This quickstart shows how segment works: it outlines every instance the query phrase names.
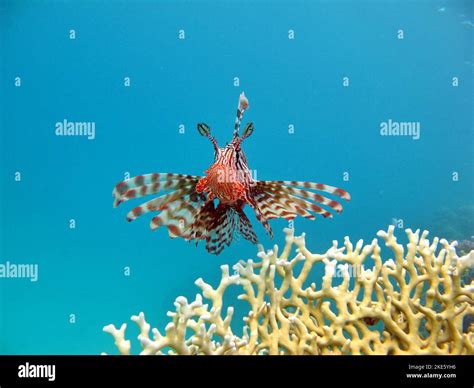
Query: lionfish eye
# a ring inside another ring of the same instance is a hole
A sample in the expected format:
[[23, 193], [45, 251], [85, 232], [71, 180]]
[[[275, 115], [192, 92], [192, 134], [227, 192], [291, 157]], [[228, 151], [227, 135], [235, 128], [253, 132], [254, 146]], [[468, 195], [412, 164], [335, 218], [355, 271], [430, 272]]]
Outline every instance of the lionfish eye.
[[243, 132], [243, 136], [241, 137], [245, 138], [249, 137], [253, 132], [254, 131], [254, 127], [253, 123], [248, 123], [245, 127]]
[[201, 136], [205, 136], [207, 137], [210, 135], [211, 131], [210, 127], [207, 124], [203, 123], [199, 123], [197, 126], [198, 132], [199, 132]]

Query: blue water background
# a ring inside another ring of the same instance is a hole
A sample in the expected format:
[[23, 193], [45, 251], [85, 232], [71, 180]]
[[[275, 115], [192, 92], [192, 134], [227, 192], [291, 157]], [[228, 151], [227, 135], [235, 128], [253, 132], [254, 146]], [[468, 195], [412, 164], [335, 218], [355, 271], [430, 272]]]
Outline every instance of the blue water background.
[[[403, 219], [405, 228], [430, 227], [430, 221], [441, 208], [453, 209], [472, 203], [474, 179], [473, 160], [472, 73], [472, 9], [469, 1], [334, 1], [198, 1], [47, 1], [0, 1], [0, 262], [39, 263], [39, 280], [0, 279], [0, 354], [95, 354], [115, 351], [112, 338], [100, 330], [105, 324], [127, 322], [130, 316], [144, 310], [153, 326], [163, 330], [177, 295], [192, 297], [200, 290], [192, 283], [200, 276], [213, 285], [220, 279], [220, 266], [255, 257], [256, 247], [245, 241], [238, 241], [217, 257], [180, 239], [170, 240], [166, 230], [149, 231], [149, 216], [129, 224], [124, 216], [138, 201], [113, 209], [111, 190], [129, 172], [132, 176], [152, 172], [202, 174], [212, 161], [212, 146], [194, 129], [197, 122], [209, 123], [221, 145], [230, 140], [238, 96], [244, 90], [251, 103], [243, 122], [254, 121], [255, 134], [243, 145], [251, 168], [264, 180], [308, 180], [342, 187], [351, 193], [353, 201], [344, 204], [344, 214], [333, 219], [295, 220], [296, 233], [306, 232], [309, 249], [322, 252], [346, 235], [369, 242], [379, 229], [386, 229], [394, 218]], [[380, 136], [379, 124], [388, 120], [421, 122], [421, 139]], [[96, 122], [96, 139], [55, 136], [55, 123], [63, 120]], [[266, 248], [283, 241], [284, 220], [271, 221], [276, 236], [272, 242], [251, 215], [257, 234]], [[128, 334], [137, 353], [136, 332], [133, 327]], [[178, 30], [185, 29], [186, 39], [178, 40]], [[131, 78], [131, 87], [123, 87], [124, 76]], [[124, 266], [131, 266], [131, 277], [124, 276]], [[295, 30], [295, 40], [287, 39], [289, 29]], [[397, 30], [404, 29], [404, 40], [397, 39]], [[452, 77], [459, 77], [459, 87], [452, 87]], [[343, 87], [344, 76], [350, 77], [350, 87]], [[178, 125], [185, 124], [186, 134], [179, 134]], [[76, 30], [76, 40], [69, 39], [69, 30]], [[459, 172], [459, 182], [452, 181], [452, 172]], [[14, 181], [16, 171], [21, 172], [22, 182]], [[21, 77], [21, 88], [14, 85], [16, 76]], [[288, 125], [294, 124], [295, 134], [288, 134]], [[76, 324], [69, 323], [70, 314], [76, 314]], [[343, 172], [349, 172], [350, 181], [343, 181]], [[234, 77], [240, 77], [240, 86], [234, 86]], [[68, 228], [73, 217], [77, 228]]]

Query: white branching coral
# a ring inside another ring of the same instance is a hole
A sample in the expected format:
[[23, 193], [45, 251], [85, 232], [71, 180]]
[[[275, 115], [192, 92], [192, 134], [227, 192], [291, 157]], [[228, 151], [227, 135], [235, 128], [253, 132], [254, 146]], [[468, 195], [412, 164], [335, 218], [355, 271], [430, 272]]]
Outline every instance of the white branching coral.
[[[462, 257], [457, 257], [456, 244], [435, 238], [431, 242], [427, 238], [428, 232], [406, 230], [409, 243], [405, 246], [398, 243], [392, 225], [387, 232], [381, 230], [377, 235], [393, 253], [393, 258], [382, 261], [379, 240], [375, 239], [366, 246], [360, 239], [354, 247], [347, 236], [341, 248], [336, 241], [325, 254], [313, 254], [306, 247], [304, 234], [296, 238], [292, 229], [285, 229], [286, 245], [280, 254], [277, 246], [267, 253], [259, 246], [258, 261], [240, 261], [233, 268], [235, 272], [231, 276], [228, 265], [221, 266], [222, 278], [216, 289], [199, 278], [195, 283], [202, 290], [191, 303], [182, 295], [175, 300], [176, 311], [167, 313], [171, 319], [163, 335], [155, 328], [151, 330], [142, 313], [131, 318], [140, 328], [139, 340], [143, 354], [209, 354], [213, 355], [248, 354], [474, 354], [474, 330], [472, 326], [464, 333], [462, 327], [464, 317], [474, 314], [473, 283], [465, 285], [460, 281], [462, 272], [473, 265], [474, 251]], [[241, 336], [236, 335], [231, 327], [233, 308], [222, 311], [224, 294], [231, 285], [243, 289], [239, 299], [246, 301], [249, 307]], [[108, 324], [103, 330], [113, 335], [120, 354], [130, 354], [130, 342], [124, 338], [126, 323], [118, 329]], [[324, 269], [324, 276], [309, 284], [314, 268]], [[373, 265], [371, 269], [364, 268], [368, 258], [372, 259]]]

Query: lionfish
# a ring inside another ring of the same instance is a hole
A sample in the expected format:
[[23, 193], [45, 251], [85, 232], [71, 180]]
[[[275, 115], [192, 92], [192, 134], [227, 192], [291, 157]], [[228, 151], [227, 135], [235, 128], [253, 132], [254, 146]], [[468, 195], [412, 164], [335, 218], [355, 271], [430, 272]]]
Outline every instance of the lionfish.
[[199, 176], [170, 173], [155, 173], [137, 176], [118, 183], [113, 191], [114, 208], [128, 200], [162, 192], [166, 193], [135, 208], [127, 214], [127, 220], [132, 221], [148, 212], [160, 212], [151, 219], [150, 227], [153, 231], [162, 226], [167, 226], [170, 238], [181, 237], [189, 241], [193, 240], [197, 243], [205, 239], [207, 251], [217, 255], [232, 242], [235, 232], [254, 244], [259, 241], [243, 208], [248, 204], [254, 211], [257, 219], [272, 238], [273, 233], [268, 221], [275, 218], [294, 219], [297, 215], [313, 220], [316, 214], [326, 217], [332, 217], [331, 211], [342, 213], [342, 207], [340, 203], [312, 191], [325, 192], [350, 201], [350, 194], [342, 189], [318, 183], [298, 181], [263, 181], [254, 179], [241, 145], [254, 131], [253, 123], [246, 124], [241, 137], [239, 131], [244, 111], [249, 108], [249, 103], [243, 92], [239, 99], [232, 141], [224, 147], [220, 148], [208, 125], [200, 122], [197, 126], [199, 133], [210, 140], [214, 149], [214, 162], [206, 171], [204, 176]]

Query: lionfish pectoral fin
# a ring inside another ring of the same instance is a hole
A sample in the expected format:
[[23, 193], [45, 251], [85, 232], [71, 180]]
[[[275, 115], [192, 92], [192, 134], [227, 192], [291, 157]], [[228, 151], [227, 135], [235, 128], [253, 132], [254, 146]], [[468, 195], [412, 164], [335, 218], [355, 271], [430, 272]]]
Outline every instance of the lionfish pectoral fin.
[[201, 177], [183, 174], [167, 173], [154, 173], [150, 174], [140, 175], [119, 182], [115, 187], [112, 193], [114, 200], [113, 206], [116, 207], [122, 203], [132, 199], [134, 199], [165, 191], [169, 191], [176, 190], [195, 185]]
[[255, 213], [258, 221], [262, 224], [266, 231], [268, 235], [272, 238], [273, 238], [273, 232], [271, 227], [265, 214], [265, 207], [260, 205], [258, 202], [252, 199], [248, 201], [250, 206], [251, 206]]
[[258, 181], [253, 190], [253, 197], [257, 206], [262, 212], [267, 219], [280, 218], [291, 220], [298, 216], [310, 219], [315, 219], [316, 215], [320, 215], [325, 218], [333, 216], [331, 212], [342, 213], [342, 206], [339, 202], [312, 191], [320, 191], [325, 192], [350, 201], [350, 195], [344, 190], [334, 187], [322, 184], [310, 182], [292, 181]]
[[258, 243], [258, 239], [253, 229], [252, 225], [250, 221], [242, 209], [237, 209], [236, 212], [238, 216], [238, 222], [237, 229], [240, 235], [245, 239], [253, 243], [253, 244], [257, 244]]
[[192, 232], [191, 227], [194, 221], [195, 216], [206, 202], [208, 195], [196, 191], [196, 185], [201, 177], [181, 174], [167, 173], [156, 173], [137, 176], [121, 182], [117, 184], [113, 191], [113, 196], [115, 200], [114, 205], [117, 206], [121, 203], [129, 200], [163, 192], [168, 192], [131, 209], [127, 215], [127, 220], [132, 221], [148, 213], [154, 212], [159, 212], [150, 220], [150, 229], [155, 230], [162, 226], [167, 227], [170, 238], [180, 237], [190, 241]]

